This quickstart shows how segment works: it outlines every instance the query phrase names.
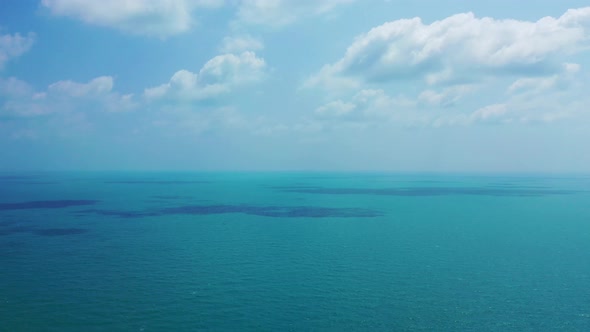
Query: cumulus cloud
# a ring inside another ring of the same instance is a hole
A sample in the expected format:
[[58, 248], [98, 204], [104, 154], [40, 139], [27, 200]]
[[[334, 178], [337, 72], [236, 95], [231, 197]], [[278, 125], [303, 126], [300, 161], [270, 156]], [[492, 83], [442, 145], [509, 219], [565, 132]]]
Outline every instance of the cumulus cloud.
[[262, 25], [278, 27], [288, 25], [300, 19], [329, 13], [339, 6], [353, 2], [357, 0], [259, 0], [235, 1], [217, 0], [104, 0], [98, 1], [76, 0], [41, 0], [42, 6], [48, 9], [52, 15], [73, 18], [89, 24], [116, 29], [135, 34], [164, 37], [184, 32], [190, 29], [194, 24], [195, 11], [216, 8], [232, 3], [236, 10], [236, 22], [251, 25]]
[[75, 0], [42, 0], [42, 5], [48, 9], [53, 15], [69, 17], [80, 20], [88, 24], [118, 29], [129, 33], [154, 36], [164, 37], [184, 32], [190, 29], [194, 25], [193, 12], [201, 8], [214, 8], [223, 5], [224, 0], [103, 0], [97, 1]]
[[336, 100], [338, 101], [333, 101], [326, 104], [317, 108], [315, 112], [318, 116], [323, 117], [340, 117], [351, 113], [356, 107], [355, 103], [348, 102], [344, 102], [341, 100]]
[[14, 77], [4, 78], [0, 78], [0, 97], [7, 97], [12, 98], [16, 97], [29, 95], [32, 91], [32, 87], [25, 82]]
[[431, 89], [424, 90], [418, 97], [418, 101], [427, 105], [431, 106], [446, 107], [455, 105], [462, 97], [475, 89], [474, 85], [459, 85], [455, 86], [451, 86], [438, 91]]
[[59, 81], [50, 85], [47, 91], [51, 94], [77, 98], [92, 97], [100, 97], [111, 92], [114, 85], [113, 78], [109, 76], [102, 76], [91, 80], [87, 83], [80, 83], [69, 80], [63, 81]]
[[36, 37], [34, 33], [30, 33], [25, 36], [23, 36], [18, 33], [14, 34], [6, 34], [4, 35], [0, 34], [0, 70], [4, 67], [5, 63], [11, 59], [19, 56], [28, 51], [32, 46], [35, 41]]
[[508, 90], [511, 93], [534, 90], [538, 91], [551, 89], [557, 84], [559, 77], [558, 75], [553, 75], [549, 77], [529, 78], [522, 78], [517, 80], [511, 84]]
[[242, 1], [237, 11], [238, 20], [247, 24], [260, 25], [267, 25], [277, 27], [288, 25], [302, 18], [324, 14], [332, 11], [338, 6], [354, 2], [356, 0], [300, 0], [296, 1], [288, 0], [251, 0], [247, 1]]
[[207, 84], [239, 84], [256, 81], [260, 79], [266, 66], [264, 59], [258, 58], [254, 52], [244, 52], [238, 55], [232, 54], [219, 55], [213, 58], [206, 63], [199, 72], [200, 80]]
[[[402, 96], [392, 97], [381, 89], [365, 89], [358, 91], [348, 99], [338, 99], [327, 103], [317, 108], [314, 113], [315, 120], [326, 128], [345, 125], [349, 123], [366, 124], [365, 128], [381, 125], [397, 125], [405, 127], [432, 127], [485, 125], [492, 124], [499, 125], [537, 123], [550, 123], [582, 116], [587, 113], [586, 108], [588, 97], [579, 89], [540, 89], [536, 81], [533, 87], [521, 87], [529, 90], [525, 93], [520, 91], [498, 96], [496, 103], [479, 105], [472, 101], [458, 108], [445, 108], [451, 103], [457, 102], [460, 95], [473, 90], [474, 86], [454, 86], [440, 90], [424, 90], [413, 99]], [[562, 84], [563, 78], [558, 77], [558, 84]]]
[[344, 123], [349, 122], [356, 122], [360, 124], [369, 123], [398, 122], [405, 125], [417, 121], [422, 121], [420, 114], [411, 114], [415, 111], [416, 103], [402, 96], [394, 97], [389, 96], [386, 92], [380, 89], [365, 89], [357, 92], [350, 100], [346, 101], [340, 99], [326, 103], [315, 110], [314, 115], [318, 120]]
[[350, 45], [341, 59], [334, 63], [326, 65], [308, 81], [307, 85], [331, 87], [332, 83], [345, 79], [374, 83], [403, 79], [423, 79], [427, 84], [458, 83], [476, 80], [480, 77], [504, 75], [532, 76], [543, 75], [561, 70], [561, 59], [581, 50], [586, 46], [590, 33], [590, 7], [569, 10], [559, 18], [545, 17], [535, 22], [508, 19], [499, 20], [487, 17], [479, 18], [472, 13], [457, 14], [426, 25], [420, 18], [404, 19], [389, 22], [374, 28], [359, 37]]
[[228, 92], [234, 87], [240, 85], [257, 81], [263, 77], [266, 66], [264, 59], [257, 57], [255, 53], [251, 52], [244, 52], [238, 55], [232, 54], [225, 54], [214, 57], [205, 64], [197, 74], [187, 70], [181, 70], [176, 72], [171, 78], [169, 82], [156, 87], [145, 89], [144, 94], [145, 97], [152, 100], [165, 98], [179, 100], [197, 101], [211, 99]]
[[436, 127], [449, 126], [491, 125], [530, 124], [547, 124], [559, 121], [566, 121], [587, 116], [587, 108], [588, 98], [585, 93], [578, 90], [571, 90], [563, 91], [554, 89], [546, 91], [538, 91], [536, 97], [528, 96], [524, 98], [520, 95], [512, 95], [505, 99], [493, 104], [482, 106], [470, 111], [468, 107], [462, 112], [453, 112], [433, 114], [429, 124]]
[[562, 89], [567, 87], [573, 82], [576, 75], [581, 69], [581, 65], [574, 63], [564, 63], [562, 66], [562, 72], [548, 76], [519, 78], [508, 87], [508, 92], [512, 94], [523, 93], [536, 95], [544, 91], [555, 89]]
[[365, 118], [375, 119], [379, 119], [379, 120], [392, 117], [392, 116], [415, 106], [413, 102], [402, 96], [394, 97], [389, 96], [383, 89], [364, 89], [355, 94], [351, 101], [355, 104], [358, 111], [362, 112]]
[[263, 49], [264, 45], [262, 41], [249, 35], [240, 35], [242, 36], [225, 37], [219, 50], [223, 53], [238, 53], [246, 51], [255, 51]]
[[85, 84], [68, 80], [55, 82], [47, 87], [46, 91], [37, 92], [27, 83], [16, 78], [0, 79], [0, 97], [4, 102], [1, 109], [5, 115], [18, 116], [35, 116], [73, 111], [103, 110], [108, 111], [124, 111], [134, 109], [137, 105], [130, 94], [122, 95], [113, 91], [114, 82], [111, 76], [102, 76], [91, 80]]
[[470, 115], [470, 121], [478, 121], [485, 122], [496, 121], [502, 119], [506, 114], [509, 110], [506, 104], [496, 104], [492, 105], [486, 106], [477, 110]]
[[573, 110], [565, 111], [560, 109], [556, 110], [552, 108], [553, 105], [547, 107], [546, 105], [514, 103], [512, 100], [505, 103], [501, 103], [489, 105], [480, 108], [469, 114], [453, 114], [440, 116], [433, 121], [434, 126], [464, 125], [485, 124], [489, 125], [510, 124], [545, 123], [551, 123], [560, 120], [567, 119], [573, 115]]

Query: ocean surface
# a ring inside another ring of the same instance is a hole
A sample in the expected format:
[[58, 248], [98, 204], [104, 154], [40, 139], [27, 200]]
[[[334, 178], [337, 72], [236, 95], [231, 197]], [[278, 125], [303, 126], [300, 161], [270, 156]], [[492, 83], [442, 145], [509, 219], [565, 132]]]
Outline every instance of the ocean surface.
[[448, 175], [365, 173], [70, 173], [0, 173], [0, 331], [590, 331], [590, 176], [558, 175]]

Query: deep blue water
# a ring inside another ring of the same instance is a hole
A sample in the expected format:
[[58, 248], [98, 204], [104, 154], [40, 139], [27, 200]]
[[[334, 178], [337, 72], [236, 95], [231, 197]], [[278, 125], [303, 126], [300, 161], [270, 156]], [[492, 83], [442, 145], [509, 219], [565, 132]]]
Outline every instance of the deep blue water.
[[590, 331], [590, 176], [477, 175], [423, 175], [368, 173], [118, 173], [56, 173], [0, 174], [0, 331], [469, 331]]

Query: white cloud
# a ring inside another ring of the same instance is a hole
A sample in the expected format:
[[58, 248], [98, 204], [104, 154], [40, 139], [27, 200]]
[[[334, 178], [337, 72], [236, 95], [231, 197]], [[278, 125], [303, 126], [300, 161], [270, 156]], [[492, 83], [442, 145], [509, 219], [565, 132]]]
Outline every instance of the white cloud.
[[536, 95], [545, 91], [553, 89], [561, 89], [565, 88], [571, 84], [579, 71], [581, 70], [581, 65], [574, 63], [564, 63], [562, 66], [562, 71], [553, 75], [548, 76], [519, 78], [508, 87], [508, 92], [512, 94], [519, 93], [524, 93]]
[[164, 37], [184, 32], [190, 29], [194, 25], [193, 12], [198, 8], [214, 8], [223, 5], [224, 0], [102, 0], [98, 1], [78, 0], [42, 0], [42, 5], [49, 9], [52, 14], [58, 16], [65, 16], [77, 19], [89, 24], [112, 28], [135, 34]]
[[590, 35], [590, 7], [568, 11], [559, 18], [545, 17], [535, 22], [512, 20], [497, 20], [489, 17], [478, 18], [472, 13], [457, 14], [427, 25], [419, 18], [397, 20], [383, 24], [356, 38], [346, 51], [344, 56], [335, 63], [326, 65], [308, 81], [308, 85], [326, 85], [344, 78], [373, 83], [401, 79], [422, 79], [428, 84], [453, 83], [477, 80], [482, 77], [504, 75], [530, 76], [543, 75], [561, 70], [559, 64], [564, 57], [583, 49]]
[[588, 114], [586, 106], [588, 102], [588, 98], [583, 91], [576, 89], [561, 90], [551, 89], [546, 91], [534, 90], [526, 94], [511, 95], [505, 100], [478, 108], [470, 112], [454, 112], [434, 114], [430, 121], [434, 127], [459, 125], [464, 126], [483, 124], [507, 125], [512, 124], [548, 124], [553, 122], [587, 118]]
[[238, 53], [246, 51], [255, 51], [260, 50], [264, 48], [264, 44], [260, 40], [249, 35], [240, 35], [242, 36], [225, 37], [219, 50], [223, 53]]
[[28, 51], [32, 46], [34, 42], [36, 37], [34, 33], [30, 33], [25, 36], [23, 36], [18, 33], [14, 34], [0, 35], [0, 69], [2, 69], [7, 61], [11, 59], [19, 56]]
[[362, 87], [362, 82], [353, 77], [342, 75], [338, 75], [331, 72], [331, 70], [327, 70], [325, 66], [318, 74], [313, 76], [308, 79], [303, 83], [302, 88], [311, 89], [318, 87], [322, 87], [329, 91], [338, 93], [342, 91], [348, 91], [357, 90]]
[[335, 126], [342, 126], [352, 122], [360, 125], [365, 124], [365, 128], [383, 125], [394, 125], [408, 127], [468, 126], [482, 124], [505, 124], [549, 123], [579, 117], [587, 114], [586, 107], [588, 99], [581, 90], [568, 88], [543, 90], [533, 89], [526, 93], [510, 94], [504, 99], [490, 105], [480, 106], [472, 102], [453, 108], [445, 108], [449, 102], [457, 102], [462, 94], [476, 88], [471, 86], [453, 86], [440, 91], [426, 90], [422, 92], [414, 99], [410, 99], [403, 96], [392, 97], [383, 90], [379, 89], [365, 89], [357, 92], [348, 100], [339, 99], [328, 103], [316, 109], [314, 113], [316, 120], [327, 128]]
[[372, 128], [394, 126], [422, 126], [428, 123], [424, 116], [415, 112], [417, 103], [402, 96], [391, 97], [381, 89], [365, 89], [359, 91], [347, 100], [337, 99], [326, 103], [316, 108], [311, 116], [304, 116], [299, 120], [287, 125], [283, 123], [263, 123], [253, 132], [258, 135], [269, 136], [287, 134], [293, 134], [301, 137], [303, 141], [312, 143], [320, 138], [319, 134], [341, 129], [345, 130], [364, 131]]
[[317, 108], [315, 112], [318, 116], [323, 117], [340, 117], [350, 113], [356, 108], [356, 104], [348, 102], [344, 102], [340, 100], [336, 101], [330, 102], [324, 105]]
[[546, 90], [553, 88], [557, 83], [559, 76], [557, 75], [553, 75], [548, 77], [523, 78], [519, 79], [512, 83], [508, 89], [510, 93], [533, 90], [539, 91]]
[[418, 100], [421, 102], [431, 106], [446, 107], [455, 105], [462, 97], [475, 89], [475, 87], [471, 85], [458, 85], [442, 89], [440, 92], [430, 89], [425, 90], [418, 96]]
[[351, 3], [356, 0], [299, 0], [295, 1], [291, 0], [250, 0], [248, 1], [242, 1], [238, 9], [237, 15], [240, 22], [257, 25], [267, 25], [277, 27], [284, 26], [306, 17], [315, 16], [325, 14], [334, 10], [337, 6]]
[[419, 105], [416, 100], [411, 99], [403, 95], [391, 96], [381, 89], [364, 89], [354, 95], [352, 100], [357, 106], [365, 120], [374, 121], [378, 123], [385, 123], [389, 122], [405, 126], [423, 126], [426, 120], [426, 115], [418, 109]]
[[567, 73], [576, 73], [580, 71], [581, 67], [581, 65], [576, 63], [564, 63], [563, 68], [564, 66], [564, 71]]
[[30, 85], [25, 82], [14, 77], [11, 77], [4, 79], [0, 77], [0, 96], [3, 96], [12, 98], [22, 96], [26, 96], [32, 94], [33, 89]]
[[197, 100], [202, 100], [209, 99], [229, 91], [228, 85], [215, 84], [201, 85], [198, 81], [198, 75], [187, 70], [180, 70], [173, 75], [168, 83], [155, 87], [145, 89], [144, 96], [150, 99], [156, 99], [166, 97], [171, 97], [188, 100], [192, 99]]
[[111, 92], [114, 85], [113, 78], [109, 76], [102, 76], [91, 80], [87, 83], [80, 83], [69, 80], [63, 81], [59, 81], [50, 85], [47, 92], [57, 95], [63, 95], [69, 97], [81, 98], [85, 97], [102, 96]]
[[73, 18], [89, 24], [116, 29], [134, 34], [164, 37], [184, 32], [194, 26], [195, 11], [216, 8], [231, 4], [236, 10], [237, 23], [241, 23], [249, 25], [262, 25], [278, 27], [287, 25], [303, 18], [329, 14], [338, 6], [351, 3], [357, 0], [248, 0], [238, 1], [216, 0], [102, 0], [98, 1], [82, 0], [41, 0], [42, 5], [53, 15]]
[[6, 114], [16, 116], [34, 116], [75, 111], [86, 111], [90, 110], [105, 111], [125, 111], [133, 109], [138, 105], [133, 99], [133, 95], [122, 95], [113, 91], [113, 78], [109, 76], [102, 76], [85, 83], [81, 83], [67, 80], [53, 83], [45, 91], [37, 92], [25, 82], [12, 78], [5, 80], [0, 79], [0, 95], [4, 95], [4, 104], [0, 107], [0, 111]]
[[256, 81], [260, 80], [266, 65], [264, 59], [258, 58], [254, 52], [247, 51], [238, 55], [232, 54], [226, 54], [217, 56], [208, 61], [199, 72], [199, 77], [201, 81], [210, 84], [239, 84]]
[[402, 96], [394, 97], [390, 96], [380, 89], [364, 89], [356, 93], [349, 101], [337, 100], [329, 102], [322, 106], [318, 107], [314, 113], [317, 119], [323, 121], [330, 120], [344, 124], [351, 122], [355, 122], [363, 126], [367, 123], [385, 123], [389, 122], [400, 123], [405, 125], [423, 121], [422, 115], [415, 112], [417, 103]]
[[457, 115], [438, 118], [447, 122], [446, 125], [471, 125], [476, 123], [487, 124], [513, 124], [518, 123], [522, 124], [533, 123], [550, 123], [572, 117], [576, 111], [571, 106], [573, 105], [567, 105], [568, 110], [564, 110], [560, 108], [555, 108], [556, 104], [552, 101], [550, 105], [543, 105], [536, 103], [516, 103], [510, 100], [506, 103], [496, 104], [485, 106], [466, 116]]
[[258, 57], [252, 52], [244, 52], [239, 55], [231, 54], [226, 54], [217, 56], [208, 61], [201, 69], [198, 74], [185, 70], [177, 71], [171, 78], [169, 82], [156, 87], [145, 89], [144, 96], [149, 99], [154, 99], [167, 98], [177, 100], [204, 100], [211, 99], [228, 92], [234, 87], [238, 85], [254, 82], [262, 79], [266, 66], [264, 59]]
[[0, 103], [0, 115], [25, 116], [34, 116], [48, 113], [47, 107], [41, 103], [35, 100], [40, 97], [44, 99], [45, 95], [44, 93], [37, 94], [31, 86], [28, 83], [13, 77], [6, 79], [0, 78]]
[[401, 108], [405, 108], [407, 106], [401, 98], [396, 99], [389, 96], [382, 89], [365, 89], [357, 93], [352, 99], [355, 105], [357, 105], [358, 109], [365, 113], [365, 115], [387, 115]]
[[486, 122], [492, 121], [500, 119], [506, 115], [509, 110], [506, 104], [495, 104], [493, 105], [486, 106], [477, 110], [470, 115], [470, 119], [473, 121], [477, 121]]

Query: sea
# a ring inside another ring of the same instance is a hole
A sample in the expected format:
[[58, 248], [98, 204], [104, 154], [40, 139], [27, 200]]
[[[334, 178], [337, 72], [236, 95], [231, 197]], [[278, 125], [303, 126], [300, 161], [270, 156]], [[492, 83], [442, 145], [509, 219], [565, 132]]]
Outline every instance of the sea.
[[0, 331], [590, 331], [590, 176], [562, 174], [443, 174], [292, 172], [58, 172], [50, 173], [0, 173]]

